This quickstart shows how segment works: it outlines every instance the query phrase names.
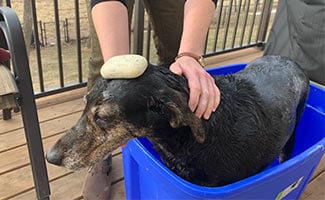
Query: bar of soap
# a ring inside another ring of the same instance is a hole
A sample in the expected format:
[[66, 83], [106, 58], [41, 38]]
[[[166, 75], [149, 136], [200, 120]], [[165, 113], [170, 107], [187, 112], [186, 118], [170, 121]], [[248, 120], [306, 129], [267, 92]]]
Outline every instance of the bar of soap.
[[101, 68], [100, 72], [102, 77], [106, 79], [135, 78], [136, 78], [142, 75], [146, 69], [148, 65], [147, 59], [143, 57], [144, 56], [133, 54], [128, 54], [126, 55], [121, 55], [113, 57], [106, 61]]

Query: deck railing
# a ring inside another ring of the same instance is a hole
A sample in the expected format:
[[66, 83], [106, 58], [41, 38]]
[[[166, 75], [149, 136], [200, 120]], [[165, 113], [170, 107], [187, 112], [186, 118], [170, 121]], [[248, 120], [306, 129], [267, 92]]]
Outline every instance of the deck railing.
[[[207, 39], [205, 44], [204, 53], [206, 57], [226, 52], [254, 46], [259, 46], [263, 47], [266, 41], [267, 35], [269, 31], [270, 25], [273, 21], [275, 15], [278, 2], [277, 0], [218, 0], [213, 22], [211, 24], [209, 31], [207, 35]], [[150, 22], [149, 20], [146, 21], [146, 14], [140, 1], [136, 1], [135, 9], [136, 13], [135, 24], [134, 31], [133, 52], [145, 55], [148, 60], [155, 61], [156, 56], [151, 54], [154, 47], [152, 43], [152, 36]]]
[[[36, 97], [40, 97], [85, 86], [87, 82], [87, 71], [89, 56], [89, 51], [86, 40], [89, 33], [88, 26], [85, 16], [80, 16], [80, 9], [85, 5], [85, 1], [74, 0], [73, 11], [68, 21], [66, 18], [61, 19], [58, 0], [53, 0], [54, 21], [46, 23], [38, 20], [38, 12], [35, 0], [31, 0], [33, 23], [33, 38], [35, 49], [32, 49], [30, 57], [33, 85]], [[214, 19], [210, 27], [204, 49], [204, 53], [206, 57], [243, 48], [255, 46], [261, 46], [265, 43], [270, 26], [273, 20], [278, 2], [278, 0], [219, 0], [216, 7]], [[144, 55], [151, 63], [156, 63], [157, 59], [152, 37], [153, 35], [151, 28], [150, 23], [142, 5], [141, 0], [135, 0], [135, 15], [131, 35], [131, 52]], [[55, 62], [47, 63], [47, 56], [52, 56], [56, 54]], [[10, 6], [15, 3], [14, 1], [6, 0], [6, 4]], [[53, 30], [53, 34], [48, 30]], [[70, 55], [72, 50], [74, 54]], [[49, 43], [46, 41], [53, 41]]]

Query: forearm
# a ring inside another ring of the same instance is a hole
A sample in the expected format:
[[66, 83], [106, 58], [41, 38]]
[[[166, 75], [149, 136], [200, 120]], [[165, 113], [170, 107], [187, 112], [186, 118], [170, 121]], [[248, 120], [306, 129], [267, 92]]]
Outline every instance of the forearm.
[[121, 2], [115, 1], [109, 1], [105, 2], [102, 2], [95, 5], [92, 9], [92, 15], [94, 24], [102, 51], [104, 61], [106, 61], [110, 58], [117, 55], [125, 54], [129, 54], [129, 39], [128, 22], [127, 9]]
[[179, 53], [186, 52], [191, 52], [200, 55], [202, 54], [207, 32], [211, 22], [214, 12], [215, 8], [215, 4], [210, 0], [187, 0], [185, 4], [184, 13], [184, 17], [183, 32], [180, 46]]

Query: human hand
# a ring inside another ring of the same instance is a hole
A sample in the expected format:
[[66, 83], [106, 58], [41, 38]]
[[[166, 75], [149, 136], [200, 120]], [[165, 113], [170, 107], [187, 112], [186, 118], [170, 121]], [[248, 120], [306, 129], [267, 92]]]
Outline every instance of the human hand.
[[193, 58], [189, 56], [182, 56], [175, 61], [170, 67], [170, 70], [174, 73], [178, 75], [183, 75], [187, 78], [190, 91], [190, 95], [188, 104], [192, 112], [194, 112], [197, 117], [201, 119], [202, 115], [204, 119], [208, 120], [211, 114], [211, 113], [215, 111], [220, 102], [220, 92], [218, 88], [215, 84], [213, 77], [205, 71], [199, 63]]

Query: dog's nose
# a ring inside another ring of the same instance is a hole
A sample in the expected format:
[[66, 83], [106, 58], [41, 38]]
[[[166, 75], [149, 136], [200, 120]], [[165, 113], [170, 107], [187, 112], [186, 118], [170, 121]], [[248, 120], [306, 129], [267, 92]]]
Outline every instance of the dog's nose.
[[60, 166], [62, 165], [63, 155], [63, 154], [56, 150], [51, 148], [52, 149], [49, 149], [46, 155], [46, 158], [49, 163]]

